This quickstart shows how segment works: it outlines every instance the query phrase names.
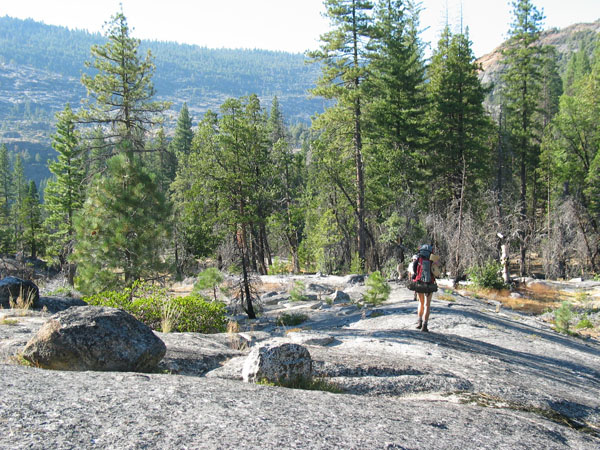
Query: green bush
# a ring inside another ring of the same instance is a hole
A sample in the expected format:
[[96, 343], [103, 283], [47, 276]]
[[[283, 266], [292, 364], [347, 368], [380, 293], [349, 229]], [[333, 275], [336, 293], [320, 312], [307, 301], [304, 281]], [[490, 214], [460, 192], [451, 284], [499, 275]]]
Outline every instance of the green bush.
[[177, 313], [168, 317], [172, 322], [170, 328], [179, 332], [190, 332], [207, 333], [224, 332], [227, 324], [225, 304], [218, 302], [211, 302], [198, 295], [193, 294], [189, 296], [170, 298], [165, 289], [145, 283], [136, 283], [130, 288], [126, 288], [122, 291], [105, 291], [82, 299], [89, 304], [123, 309], [154, 330], [163, 330], [165, 315], [175, 310]]
[[218, 269], [214, 267], [210, 267], [200, 273], [199, 274], [196, 282], [193, 289], [193, 294], [200, 295], [201, 291], [207, 290], [211, 290], [213, 294], [214, 300], [217, 301], [217, 290], [224, 280], [224, 276]]
[[371, 305], [375, 306], [380, 304], [387, 300], [389, 296], [391, 288], [387, 282], [383, 277], [379, 271], [374, 271], [368, 278], [366, 282], [367, 291], [363, 297], [364, 302]]
[[307, 299], [306, 295], [304, 294], [305, 288], [305, 286], [303, 282], [299, 280], [296, 280], [292, 288], [289, 293], [290, 295], [290, 300], [293, 302], [303, 301]]
[[225, 304], [221, 302], [210, 302], [199, 296], [192, 295], [184, 297], [176, 297], [172, 299], [180, 308], [182, 312], [175, 326], [176, 331], [181, 332], [216, 333], [224, 332], [227, 326], [226, 309]]
[[277, 322], [279, 325], [288, 326], [295, 326], [300, 324], [304, 322], [308, 319], [307, 315], [299, 313], [283, 313], [278, 317]]
[[594, 325], [593, 324], [586, 315], [577, 323], [577, 324], [575, 328], [579, 330], [580, 329], [589, 329], [594, 328]]
[[501, 289], [506, 288], [506, 286], [500, 275], [502, 267], [500, 263], [495, 261], [490, 260], [483, 266], [473, 266], [467, 270], [467, 273], [469, 278], [475, 287], [491, 289]]
[[275, 257], [273, 262], [271, 266], [269, 266], [268, 271], [268, 275], [281, 275], [288, 274], [289, 272], [287, 265], [283, 262], [281, 261], [279, 257]]
[[570, 304], [566, 301], [563, 301], [560, 307], [554, 311], [554, 320], [556, 328], [559, 332], [569, 333], [570, 322], [573, 317], [573, 311]]

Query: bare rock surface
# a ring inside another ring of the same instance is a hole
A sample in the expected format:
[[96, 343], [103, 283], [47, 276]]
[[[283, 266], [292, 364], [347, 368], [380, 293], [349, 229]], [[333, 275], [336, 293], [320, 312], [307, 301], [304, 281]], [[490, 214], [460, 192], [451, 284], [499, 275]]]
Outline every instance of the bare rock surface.
[[[8, 356], [46, 321], [49, 314], [33, 311], [26, 317], [15, 317], [19, 324], [0, 326], [0, 381], [4, 390], [0, 400], [0, 416], [5, 432], [0, 434], [0, 448], [318, 448], [459, 449], [600, 448], [600, 342], [559, 334], [540, 318], [500, 308], [496, 302], [442, 291], [434, 295], [428, 334], [415, 330], [416, 306], [412, 292], [395, 283], [389, 300], [377, 308], [366, 310], [344, 302], [314, 309], [318, 301], [266, 305], [260, 319], [242, 322], [243, 333], [210, 335], [157, 333], [168, 348], [158, 374], [47, 371], [18, 365]], [[298, 390], [242, 383], [242, 371], [250, 351], [258, 345], [273, 343], [302, 343], [310, 352], [314, 373], [341, 388], [344, 394]], [[312, 283], [348, 293], [353, 300], [361, 296], [365, 288], [361, 283], [350, 285], [345, 277], [309, 277], [303, 283]], [[294, 328], [280, 326], [276, 319], [284, 312], [302, 314], [308, 319]], [[281, 293], [273, 276], [270, 289]], [[281, 284], [290, 284], [290, 280], [280, 276]]]

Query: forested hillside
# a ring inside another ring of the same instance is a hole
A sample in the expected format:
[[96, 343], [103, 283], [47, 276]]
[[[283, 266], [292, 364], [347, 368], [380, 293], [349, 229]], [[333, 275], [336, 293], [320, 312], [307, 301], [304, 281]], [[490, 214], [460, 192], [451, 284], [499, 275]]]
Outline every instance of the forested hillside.
[[[55, 155], [50, 146], [50, 136], [55, 121], [54, 114], [62, 109], [67, 102], [77, 109], [86, 92], [80, 82], [81, 74], [86, 71], [85, 62], [90, 60], [90, 47], [107, 41], [102, 35], [43, 24], [32, 20], [22, 20], [0, 16], [0, 140], [8, 145], [10, 151], [28, 152], [30, 156], [44, 162]], [[185, 101], [195, 123], [207, 109], [218, 109], [219, 105], [228, 98], [255, 93], [267, 104], [276, 94], [289, 124], [300, 122], [308, 124], [312, 115], [323, 110], [323, 100], [311, 99], [308, 93], [318, 75], [318, 67], [307, 64], [304, 55], [260, 50], [208, 49], [196, 46], [154, 41], [142, 41], [140, 52], [152, 51], [156, 68], [154, 83], [158, 98], [172, 103], [172, 114], [168, 115], [167, 132], [173, 128], [173, 120]], [[50, 175], [44, 166], [31, 166], [27, 160], [26, 171], [38, 182]]]

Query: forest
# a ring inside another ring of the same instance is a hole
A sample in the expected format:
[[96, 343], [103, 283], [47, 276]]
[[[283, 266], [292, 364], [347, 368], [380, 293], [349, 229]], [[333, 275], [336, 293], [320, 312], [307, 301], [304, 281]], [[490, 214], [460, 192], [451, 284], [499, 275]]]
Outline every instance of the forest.
[[[483, 103], [492, 86], [482, 85], [467, 29], [457, 33], [446, 26], [429, 60], [419, 36], [419, 4], [405, 0], [324, 0], [331, 29], [321, 37], [320, 47], [307, 55], [322, 73], [310, 92], [330, 105], [306, 127], [290, 127], [277, 98], [263, 106], [257, 93], [228, 99], [193, 124], [186, 102], [181, 105], [173, 138], [167, 138], [162, 121], [169, 102], [156, 100], [152, 76], [161, 70], [131, 33], [126, 17], [119, 12], [110, 19], [104, 43], [94, 43], [80, 82], [88, 93], [80, 108], [67, 104], [58, 115], [52, 145], [59, 157], [48, 166], [53, 176], [44, 188], [44, 204], [40, 200], [39, 186], [25, 178], [20, 158], [12, 165], [5, 145], [0, 146], [0, 252], [45, 258], [61, 268], [70, 283], [85, 294], [126, 287], [139, 280], [166, 281], [197, 273], [198, 261], [240, 276], [239, 297], [251, 312], [252, 274], [309, 272], [394, 274], [398, 264], [408, 261], [421, 243], [431, 243], [449, 277], [458, 280], [481, 268], [508, 268], [512, 275], [552, 278], [599, 277], [600, 266], [600, 39], [572, 54], [563, 73], [559, 73], [556, 50], [539, 42], [544, 18], [531, 0], [514, 0], [508, 41], [502, 53], [503, 70], [492, 114]], [[278, 82], [276, 71], [266, 85]], [[200, 65], [195, 76], [203, 79]]]

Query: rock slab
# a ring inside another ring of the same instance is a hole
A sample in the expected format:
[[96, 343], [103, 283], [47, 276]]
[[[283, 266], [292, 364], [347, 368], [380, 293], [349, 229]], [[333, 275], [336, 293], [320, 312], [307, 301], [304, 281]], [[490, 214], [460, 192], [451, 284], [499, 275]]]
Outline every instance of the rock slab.
[[51, 316], [34, 337], [28, 342], [23, 351], [23, 357], [36, 366], [48, 369], [78, 371], [125, 371], [144, 372], [153, 370], [166, 353], [166, 346], [147, 326], [120, 309], [94, 306], [75, 306]]
[[15, 277], [6, 277], [0, 281], [0, 306], [4, 309], [11, 308], [10, 302], [15, 300], [20, 297], [25, 301], [29, 302], [31, 307], [37, 307], [39, 302], [39, 288], [31, 281], [22, 279]]
[[302, 378], [309, 378], [312, 374], [312, 360], [309, 351], [302, 345], [290, 343], [268, 343], [254, 348], [247, 357], [242, 372], [243, 380], [247, 382], [253, 382], [264, 380], [271, 382], [293, 381]]

